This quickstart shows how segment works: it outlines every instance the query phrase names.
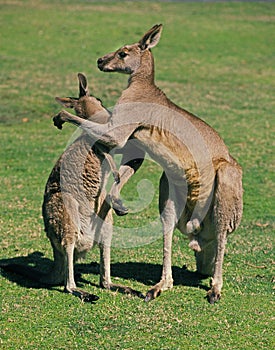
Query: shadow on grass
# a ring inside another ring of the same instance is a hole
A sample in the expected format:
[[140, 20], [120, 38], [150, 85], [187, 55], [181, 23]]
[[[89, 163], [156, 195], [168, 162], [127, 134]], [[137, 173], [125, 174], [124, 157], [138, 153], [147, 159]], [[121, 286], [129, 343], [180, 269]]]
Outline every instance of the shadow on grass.
[[[47, 273], [53, 265], [53, 261], [44, 257], [43, 253], [39, 252], [34, 252], [27, 256], [4, 259], [0, 260], [1, 275], [5, 278], [21, 286], [28, 288], [39, 288], [54, 289], [53, 286], [46, 285], [32, 279], [32, 275]], [[118, 277], [119, 278], [135, 280], [148, 286], [152, 286], [159, 282], [162, 270], [162, 265], [138, 262], [128, 262], [124, 263], [117, 263], [111, 264], [111, 274], [112, 278]], [[173, 266], [172, 269], [173, 273], [174, 285], [180, 285], [204, 289], [205, 290], [210, 289], [201, 281], [207, 277], [181, 267]], [[89, 284], [99, 288], [99, 285], [94, 284], [81, 277], [81, 274], [90, 274], [99, 275], [100, 271], [99, 264], [95, 262], [91, 262], [93, 263], [75, 264], [75, 271], [76, 273], [75, 278], [78, 284]], [[14, 267], [19, 265], [25, 267], [29, 270], [27, 277], [13, 272]]]
[[[4, 259], [0, 259], [0, 268], [1, 276], [21, 286], [28, 288], [43, 288], [52, 289], [52, 286], [41, 283], [36, 280], [36, 276], [37, 277], [41, 276], [49, 271], [53, 265], [53, 261], [49, 259], [44, 257], [43, 253], [39, 252], [35, 252], [26, 256]], [[25, 269], [26, 269], [25, 273], [19, 272], [13, 272], [18, 269], [21, 265]]]

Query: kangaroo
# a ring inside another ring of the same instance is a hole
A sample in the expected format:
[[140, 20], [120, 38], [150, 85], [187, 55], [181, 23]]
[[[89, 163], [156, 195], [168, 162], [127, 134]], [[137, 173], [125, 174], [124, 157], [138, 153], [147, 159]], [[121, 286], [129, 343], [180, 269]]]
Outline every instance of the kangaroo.
[[[87, 134], [83, 132], [64, 152], [60, 157], [53, 168], [46, 185], [42, 208], [45, 230], [53, 249], [54, 264], [52, 269], [49, 273], [36, 276], [34, 271], [30, 268], [14, 264], [0, 266], [5, 269], [22, 274], [46, 285], [57, 285], [65, 283], [65, 291], [79, 297], [82, 301], [93, 302], [97, 300], [97, 296], [77, 288], [74, 277], [74, 262], [85, 255], [96, 243], [100, 247], [100, 286], [109, 289], [119, 289], [129, 293], [137, 294], [130, 288], [113, 284], [110, 275], [110, 250], [112, 235], [112, 213], [110, 205], [106, 200], [106, 194], [104, 188], [111, 168], [117, 181], [118, 175], [113, 158], [108, 154], [106, 146], [93, 143]], [[106, 123], [110, 117], [110, 113], [102, 105], [101, 101], [94, 96], [90, 95], [86, 78], [83, 74], [78, 73], [79, 85], [79, 98], [55, 98], [59, 103], [68, 108], [73, 108], [79, 117], [86, 119], [88, 117], [96, 123]]]
[[[84, 120], [62, 110], [54, 119], [55, 125], [61, 129], [63, 122], [70, 122], [81, 127], [99, 142], [112, 148], [123, 147], [130, 138], [136, 140], [136, 145], [142, 152], [146, 152], [161, 165], [164, 171], [160, 180], [159, 208], [163, 231], [163, 267], [161, 280], [147, 292], [145, 302], [154, 299], [163, 291], [173, 287], [171, 260], [172, 250], [172, 237], [175, 227], [189, 236], [191, 247], [195, 252], [196, 264], [198, 273], [211, 276], [210, 289], [206, 295], [211, 305], [220, 299], [223, 282], [222, 269], [227, 236], [239, 226], [242, 215], [242, 169], [231, 155], [223, 141], [216, 131], [195, 115], [177, 106], [154, 84], [154, 62], [151, 50], [159, 42], [163, 25], [155, 25], [135, 44], [123, 46], [116, 51], [99, 58], [97, 62], [100, 70], [104, 72], [117, 72], [129, 74], [128, 86], [122, 93], [107, 124], [99, 125], [89, 120]], [[124, 184], [123, 174], [121, 180]]]

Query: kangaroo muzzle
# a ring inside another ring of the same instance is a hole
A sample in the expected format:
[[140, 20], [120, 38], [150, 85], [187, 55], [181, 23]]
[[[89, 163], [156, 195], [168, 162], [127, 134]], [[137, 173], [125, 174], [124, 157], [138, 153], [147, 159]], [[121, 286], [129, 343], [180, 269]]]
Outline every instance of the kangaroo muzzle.
[[109, 54], [107, 55], [106, 55], [102, 57], [98, 58], [97, 63], [98, 68], [102, 71], [109, 71], [108, 67], [105, 66], [113, 59], [114, 55], [113, 54]]

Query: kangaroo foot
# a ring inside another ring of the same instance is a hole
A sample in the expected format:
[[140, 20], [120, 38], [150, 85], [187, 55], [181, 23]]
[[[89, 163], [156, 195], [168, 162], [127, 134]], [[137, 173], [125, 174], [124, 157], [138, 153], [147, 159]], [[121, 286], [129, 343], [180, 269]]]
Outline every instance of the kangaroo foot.
[[161, 290], [158, 288], [155, 287], [153, 288], [147, 292], [146, 296], [144, 300], [146, 302], [148, 302], [154, 299], [160, 295], [161, 294]]
[[207, 296], [207, 298], [210, 304], [213, 304], [219, 300], [220, 300], [221, 296], [221, 294], [219, 290], [216, 286], [212, 286], [212, 288], [208, 291]]
[[158, 297], [161, 293], [162, 292], [173, 287], [173, 281], [172, 279], [168, 281], [166, 280], [162, 280], [151, 289], [148, 291], [144, 300], [146, 302], [150, 301]]
[[88, 302], [93, 303], [99, 299], [99, 297], [93, 294], [91, 294], [80, 289], [71, 289], [70, 291], [66, 290], [65, 291], [71, 294], [80, 298], [82, 302]]
[[119, 216], [123, 216], [127, 214], [128, 214], [128, 208], [125, 207], [122, 202], [121, 199], [117, 198], [114, 198], [110, 196], [110, 199], [112, 207], [117, 215]]

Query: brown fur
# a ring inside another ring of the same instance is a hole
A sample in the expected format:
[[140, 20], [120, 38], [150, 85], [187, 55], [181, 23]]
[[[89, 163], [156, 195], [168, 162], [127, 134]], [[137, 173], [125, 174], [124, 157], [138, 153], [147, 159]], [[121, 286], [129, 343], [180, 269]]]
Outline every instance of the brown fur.
[[[146, 300], [153, 299], [164, 290], [172, 288], [173, 284], [171, 261], [173, 232], [176, 227], [190, 238], [190, 246], [195, 252], [198, 273], [212, 275], [211, 289], [208, 293], [209, 302], [213, 303], [219, 299], [222, 286], [222, 266], [227, 235], [232, 232], [238, 227], [242, 214], [242, 172], [240, 167], [230, 155], [227, 148], [217, 132], [202, 120], [171, 102], [166, 96], [154, 83], [154, 61], [150, 49], [158, 43], [161, 34], [162, 26], [157, 24], [147, 32], [137, 44], [127, 45], [99, 59], [98, 66], [103, 71], [110, 72], [115, 71], [130, 74], [128, 87], [124, 90], [115, 107], [110, 123], [103, 125], [98, 128], [96, 124], [89, 121], [84, 121], [64, 111], [60, 112], [55, 118], [55, 125], [60, 126], [65, 122], [71, 122], [82, 127], [91, 135], [110, 147], [123, 147], [129, 138], [138, 139], [138, 146], [142, 151], [146, 152], [162, 166], [165, 172], [162, 176], [160, 182], [160, 210], [164, 236], [163, 269], [161, 281], [152, 288], [147, 294]], [[194, 151], [201, 142], [205, 148], [194, 155], [189, 149], [194, 144]], [[121, 185], [127, 181], [133, 172], [129, 171], [125, 179], [121, 176]], [[193, 139], [188, 139], [188, 134], [192, 134]], [[180, 133], [177, 138], [177, 128]], [[199, 161], [203, 166], [199, 167]]]

